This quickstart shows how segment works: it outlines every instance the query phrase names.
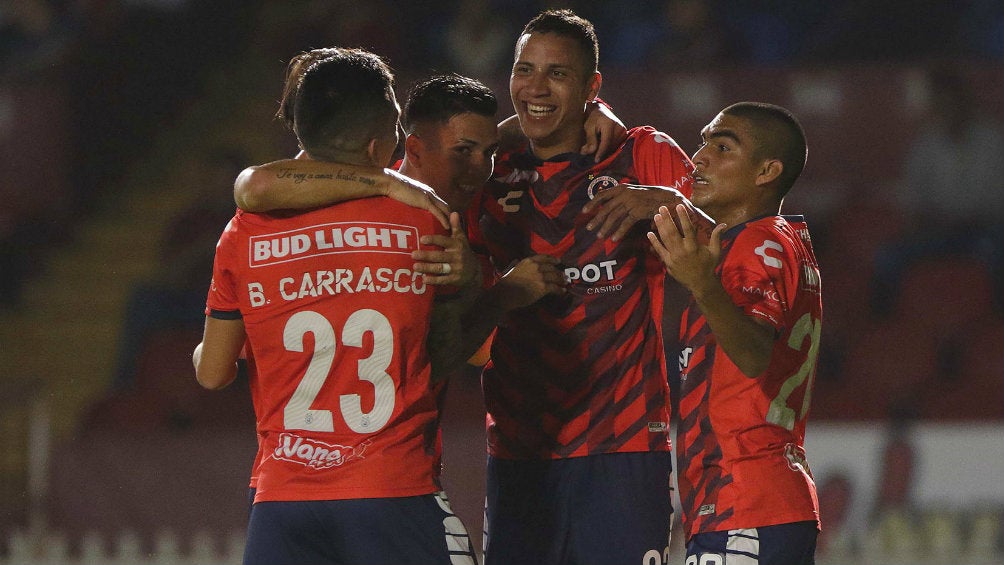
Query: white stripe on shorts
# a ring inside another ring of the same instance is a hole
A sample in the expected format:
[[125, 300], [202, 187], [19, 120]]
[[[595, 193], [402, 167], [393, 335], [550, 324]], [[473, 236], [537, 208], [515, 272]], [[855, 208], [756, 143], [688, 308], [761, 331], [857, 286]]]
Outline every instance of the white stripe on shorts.
[[759, 562], [759, 536], [756, 528], [732, 530], [728, 531], [728, 537], [726, 545], [726, 565], [757, 565]]

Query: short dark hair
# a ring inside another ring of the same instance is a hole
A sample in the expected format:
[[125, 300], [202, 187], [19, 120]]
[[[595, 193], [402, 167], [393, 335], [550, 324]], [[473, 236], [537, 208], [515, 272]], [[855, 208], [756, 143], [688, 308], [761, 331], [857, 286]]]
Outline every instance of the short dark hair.
[[807, 157], [807, 144], [804, 131], [800, 123], [789, 110], [773, 104], [758, 102], [740, 102], [723, 109], [722, 114], [734, 116], [749, 121], [752, 125], [755, 147], [755, 156], [767, 159], [780, 159], [783, 165], [783, 170], [778, 183], [781, 197], [785, 195], [792, 187], [804, 168]]
[[409, 91], [403, 114], [403, 123], [407, 133], [412, 133], [417, 124], [424, 122], [446, 123], [454, 116], [465, 113], [472, 113], [488, 117], [495, 118], [498, 111], [498, 101], [491, 89], [478, 80], [455, 74], [434, 75], [414, 85]]
[[398, 112], [393, 95], [393, 76], [388, 66], [379, 56], [361, 49], [339, 49], [335, 53], [313, 63], [304, 71], [295, 95], [294, 110], [294, 130], [301, 145], [312, 157], [322, 160], [340, 161], [349, 155], [357, 155], [371, 139], [387, 135], [396, 128]]
[[540, 13], [528, 22], [520, 35], [535, 33], [554, 33], [575, 40], [585, 61], [593, 66], [592, 71], [597, 72], [599, 60], [599, 48], [597, 36], [593, 24], [588, 20], [577, 15], [571, 9], [562, 9], [560, 10], [546, 10]]
[[278, 109], [275, 115], [278, 119], [282, 120], [290, 131], [293, 131], [294, 112], [293, 107], [297, 91], [304, 72], [314, 63], [326, 57], [336, 54], [339, 49], [335, 47], [313, 49], [309, 51], [302, 52], [289, 61], [286, 70], [286, 78]]

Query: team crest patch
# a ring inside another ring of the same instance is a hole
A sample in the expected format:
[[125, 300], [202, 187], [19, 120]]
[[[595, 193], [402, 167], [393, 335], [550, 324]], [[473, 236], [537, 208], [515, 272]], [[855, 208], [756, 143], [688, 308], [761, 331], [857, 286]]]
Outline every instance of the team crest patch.
[[591, 200], [600, 192], [614, 187], [620, 184], [618, 180], [608, 175], [604, 175], [592, 179], [587, 190], [589, 199]]

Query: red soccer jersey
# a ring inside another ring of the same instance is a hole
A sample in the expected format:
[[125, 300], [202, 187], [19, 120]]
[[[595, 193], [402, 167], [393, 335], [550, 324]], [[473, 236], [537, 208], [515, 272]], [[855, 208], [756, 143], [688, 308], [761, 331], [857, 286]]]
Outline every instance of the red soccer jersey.
[[310, 500], [410, 496], [430, 493], [439, 489], [440, 447], [437, 396], [438, 386], [432, 386], [426, 344], [434, 292], [421, 275], [412, 271], [411, 251], [418, 248], [421, 235], [445, 232], [431, 215], [384, 197], [349, 202], [287, 218], [237, 212], [218, 243], [213, 280], [207, 303], [208, 316], [243, 319], [257, 368], [250, 379], [262, 454], [256, 467], [257, 501]]
[[668, 135], [647, 127], [632, 129], [626, 142], [604, 161], [594, 164], [592, 156], [566, 155], [542, 162], [526, 151], [501, 156], [493, 178], [481, 193], [478, 224], [471, 226], [471, 244], [489, 255], [499, 273], [521, 259], [539, 253], [559, 258], [570, 284], [567, 295], [546, 297], [532, 306], [510, 313], [498, 327], [483, 382], [487, 411], [489, 454], [508, 459], [548, 459], [617, 452], [660, 451], [670, 450], [668, 388], [661, 318], [665, 274], [657, 258], [650, 251], [645, 234], [651, 224], [643, 221], [620, 242], [598, 237], [584, 227], [589, 219], [580, 210], [599, 191], [623, 183], [669, 186], [690, 196], [692, 163]]
[[777, 334], [767, 371], [756, 377], [745, 376], [719, 348], [702, 314], [693, 301], [681, 320], [681, 380], [680, 421], [677, 435], [678, 475], [684, 527], [688, 538], [698, 533], [765, 526], [818, 519], [818, 504], [813, 480], [805, 460], [804, 437], [820, 337], [821, 311], [820, 276], [807, 228], [801, 217], [770, 216], [731, 228], [723, 238], [723, 258], [719, 267], [722, 283], [734, 302], [748, 315], [768, 322]]

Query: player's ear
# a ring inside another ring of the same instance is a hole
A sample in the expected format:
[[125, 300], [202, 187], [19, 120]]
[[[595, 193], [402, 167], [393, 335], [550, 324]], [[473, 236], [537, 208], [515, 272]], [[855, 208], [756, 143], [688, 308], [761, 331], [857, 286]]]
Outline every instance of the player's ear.
[[378, 163], [379, 149], [379, 139], [375, 138], [371, 138], [367, 145], [366, 153], [369, 161], [373, 164], [379, 166], [385, 166]]
[[596, 70], [590, 79], [589, 92], [587, 100], [594, 100], [599, 94], [602, 82], [602, 76], [600, 72]]
[[404, 146], [406, 158], [412, 163], [417, 166], [421, 166], [421, 158], [422, 160], [424, 146], [422, 140], [415, 133], [406, 135]]
[[757, 186], [764, 186], [777, 180], [783, 171], [783, 163], [778, 159], [768, 159], [763, 162], [757, 174], [756, 181]]

